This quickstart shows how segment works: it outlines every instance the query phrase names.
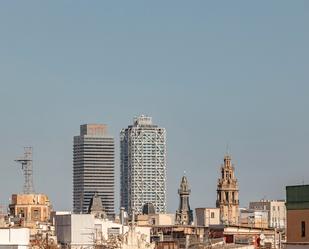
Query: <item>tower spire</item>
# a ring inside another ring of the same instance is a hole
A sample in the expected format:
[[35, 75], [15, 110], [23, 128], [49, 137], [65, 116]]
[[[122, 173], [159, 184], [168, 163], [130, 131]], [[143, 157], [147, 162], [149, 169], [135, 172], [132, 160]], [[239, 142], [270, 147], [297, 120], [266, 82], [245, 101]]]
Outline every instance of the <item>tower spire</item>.
[[228, 142], [226, 145], [226, 156], [230, 156], [230, 146]]
[[228, 224], [237, 225], [238, 221], [239, 208], [238, 187], [238, 183], [236, 178], [234, 174], [234, 168], [231, 162], [231, 155], [224, 155], [224, 163], [221, 167], [221, 178], [218, 179], [217, 192], [217, 199], [216, 204], [217, 208], [220, 208], [220, 216], [222, 224]]
[[191, 225], [193, 221], [193, 213], [191, 209], [190, 210], [189, 200], [189, 196], [191, 192], [188, 182], [187, 177], [184, 175], [181, 180], [180, 187], [178, 190], [178, 192], [180, 200], [179, 204], [179, 208], [176, 212], [176, 224], [187, 225]]

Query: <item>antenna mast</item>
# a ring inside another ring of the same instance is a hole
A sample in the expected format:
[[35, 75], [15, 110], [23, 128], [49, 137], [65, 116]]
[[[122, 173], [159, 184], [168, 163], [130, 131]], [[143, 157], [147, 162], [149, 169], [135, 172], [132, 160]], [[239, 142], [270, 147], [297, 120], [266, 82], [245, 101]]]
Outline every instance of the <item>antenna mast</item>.
[[16, 159], [15, 161], [21, 164], [24, 175], [24, 180], [25, 178], [23, 190], [24, 194], [30, 194], [34, 193], [33, 180], [32, 156], [32, 147], [24, 147], [24, 154], [23, 156]]

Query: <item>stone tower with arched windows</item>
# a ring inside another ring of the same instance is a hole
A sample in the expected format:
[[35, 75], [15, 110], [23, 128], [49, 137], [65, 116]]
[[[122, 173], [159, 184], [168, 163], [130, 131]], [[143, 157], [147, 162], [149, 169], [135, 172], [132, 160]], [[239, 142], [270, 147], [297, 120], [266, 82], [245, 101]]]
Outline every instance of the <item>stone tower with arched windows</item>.
[[216, 207], [220, 209], [220, 218], [222, 223], [229, 225], [234, 225], [238, 224], [239, 210], [239, 197], [238, 193], [239, 193], [238, 183], [236, 178], [234, 174], [234, 167], [231, 162], [231, 156], [227, 154], [224, 158], [224, 163], [221, 167], [221, 178], [218, 179], [217, 192], [217, 196]]

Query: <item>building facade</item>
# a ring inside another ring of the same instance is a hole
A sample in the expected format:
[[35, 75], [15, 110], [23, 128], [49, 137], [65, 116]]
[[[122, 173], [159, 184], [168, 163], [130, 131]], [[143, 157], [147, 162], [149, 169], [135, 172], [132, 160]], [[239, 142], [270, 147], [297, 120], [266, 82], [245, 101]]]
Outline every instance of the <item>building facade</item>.
[[309, 248], [309, 185], [299, 185], [297, 186], [286, 186], [286, 197], [287, 219], [287, 227], [286, 231], [288, 248]]
[[234, 173], [234, 167], [231, 162], [231, 156], [227, 154], [224, 158], [224, 163], [221, 167], [221, 178], [218, 179], [217, 192], [217, 196], [216, 207], [220, 209], [220, 219], [223, 224], [234, 225], [238, 225], [239, 211], [239, 200], [238, 191], [239, 193], [238, 183]]
[[241, 226], [253, 228], [268, 228], [268, 211], [266, 210], [246, 209], [241, 209], [240, 212], [239, 225]]
[[220, 209], [218, 208], [197, 208], [195, 209], [196, 219], [196, 225], [199, 226], [203, 226], [208, 227], [211, 225], [219, 225], [220, 223]]
[[142, 116], [134, 119], [134, 123], [121, 131], [120, 135], [121, 153], [120, 163], [121, 177], [121, 206], [125, 208], [128, 213], [131, 213], [133, 209], [138, 213], [142, 213], [142, 208], [145, 203], [153, 203], [157, 213], [166, 213], [166, 130], [152, 123], [152, 117]]
[[136, 220], [136, 222], [138, 226], [167, 226], [174, 225], [175, 223], [175, 214], [163, 214], [161, 213], [157, 214], [153, 213], [155, 214], [141, 214], [137, 215]]
[[31, 228], [36, 226], [37, 222], [47, 222], [50, 220], [51, 204], [47, 195], [43, 194], [13, 194], [11, 200], [9, 207], [10, 211], [10, 215], [14, 217], [20, 217], [21, 219], [22, 226]]
[[[93, 249], [98, 248], [126, 248], [125, 244], [127, 239], [120, 240], [120, 236], [127, 237], [130, 231], [130, 226], [119, 224], [106, 219], [96, 218], [91, 214], [61, 214], [55, 216], [55, 225], [58, 242], [62, 248], [80, 249], [85, 248]], [[135, 226], [134, 229], [138, 234], [144, 238], [144, 241], [150, 244], [150, 227], [143, 227]], [[137, 245], [138, 239], [134, 236], [130, 239], [135, 239], [135, 247], [131, 247], [135, 249], [141, 248]]]
[[249, 209], [258, 210], [264, 210], [268, 211], [268, 227], [272, 228], [283, 229], [286, 227], [286, 210], [285, 201], [283, 200], [259, 200], [261, 201], [254, 202], [250, 202], [249, 205]]
[[182, 225], [191, 225], [193, 222], [193, 212], [190, 208], [189, 201], [189, 196], [191, 192], [191, 189], [190, 191], [188, 181], [186, 177], [187, 176], [183, 176], [181, 180], [180, 188], [178, 189], [179, 199], [179, 207], [177, 211], [176, 212], [176, 217], [175, 224]]
[[0, 249], [27, 249], [31, 248], [30, 243], [30, 230], [29, 228], [17, 227], [19, 228], [13, 227], [15, 228], [9, 227], [11, 228], [1, 228], [0, 231]]
[[107, 133], [107, 126], [100, 124], [86, 124], [80, 126], [80, 135], [74, 137], [73, 160], [73, 213], [87, 213], [90, 202], [95, 193], [101, 198], [104, 209], [109, 217], [114, 214], [114, 187], [115, 183], [114, 168], [114, 138]]

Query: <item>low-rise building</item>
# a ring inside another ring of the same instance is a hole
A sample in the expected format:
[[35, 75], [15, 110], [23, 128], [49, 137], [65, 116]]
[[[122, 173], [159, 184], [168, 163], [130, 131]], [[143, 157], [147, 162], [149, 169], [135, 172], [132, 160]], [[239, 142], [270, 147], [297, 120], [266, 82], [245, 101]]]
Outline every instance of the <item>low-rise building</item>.
[[29, 228], [0, 228], [0, 249], [28, 249], [30, 245], [30, 232]]
[[249, 205], [249, 209], [258, 210], [264, 210], [268, 211], [268, 226], [271, 228], [284, 229], [286, 226], [286, 212], [285, 201], [283, 200], [259, 200], [261, 201], [250, 202]]
[[[94, 214], [61, 214], [55, 216], [55, 221], [56, 231], [58, 242], [62, 247], [69, 246], [73, 249], [83, 247], [92, 248], [96, 245], [104, 243], [110, 239], [117, 236], [126, 234], [129, 230], [129, 226], [124, 226], [118, 223], [113, 222], [106, 219], [96, 218]], [[150, 227], [141, 227], [137, 226], [133, 229], [138, 233], [142, 235], [146, 243], [150, 243]]]
[[33, 193], [29, 194], [13, 194], [9, 208], [9, 214], [6, 219], [6, 224], [4, 225], [13, 229], [19, 229], [26, 228], [29, 233], [30, 239], [30, 246], [34, 248], [40, 248], [44, 245], [50, 248], [55, 248], [57, 244], [57, 239], [55, 235], [55, 228], [51, 222], [51, 205], [48, 197], [44, 194], [38, 194]]
[[11, 216], [20, 218], [22, 224], [19, 225], [26, 227], [35, 227], [38, 222], [47, 222], [50, 220], [50, 216], [51, 206], [48, 196], [44, 194], [12, 194], [11, 204], [9, 206]]
[[197, 246], [202, 245], [207, 242], [209, 242], [208, 237], [209, 231], [209, 227], [202, 227], [190, 225], [175, 225], [171, 226], [152, 226], [152, 241], [156, 242], [159, 249], [166, 248], [176, 249], [181, 248], [197, 248]]
[[[275, 229], [271, 228], [256, 228], [237, 226], [226, 226], [223, 228], [224, 232], [223, 232], [225, 240], [227, 244], [233, 243], [234, 244], [240, 244], [255, 245], [255, 248], [279, 248], [279, 238], [275, 233]], [[215, 228], [212, 228], [211, 234], [213, 231], [214, 233]]]
[[286, 205], [287, 211], [287, 248], [309, 248], [309, 185], [298, 185], [296, 186], [286, 186], [286, 195], [287, 201]]
[[253, 248], [262, 248], [260, 246], [264, 246], [263, 248], [274, 248], [275, 242], [278, 249], [279, 237], [275, 235], [275, 229], [261, 228], [242, 227], [238, 225], [230, 226], [221, 224], [207, 227], [194, 225], [195, 226], [185, 225], [163, 226], [152, 226], [152, 240], [156, 242], [157, 246], [156, 249], [162, 249], [166, 248], [170, 249], [189, 248]]
[[240, 212], [240, 216], [239, 221], [241, 226], [255, 228], [268, 228], [268, 212], [267, 210], [263, 210], [245, 209], [241, 209]]
[[205, 226], [207, 227], [211, 225], [219, 225], [220, 223], [220, 208], [197, 208], [195, 209], [196, 217], [196, 222], [195, 222], [197, 226]]
[[70, 246], [73, 248], [77, 248], [83, 246], [90, 246], [94, 245], [95, 239], [95, 235], [94, 216], [90, 214], [66, 214], [62, 215], [55, 215], [55, 225], [57, 238], [59, 243], [63, 246]]
[[137, 217], [136, 221], [138, 226], [142, 226], [161, 225], [174, 225], [175, 223], [175, 214], [163, 214], [160, 213], [156, 214], [143, 214], [137, 215]]

